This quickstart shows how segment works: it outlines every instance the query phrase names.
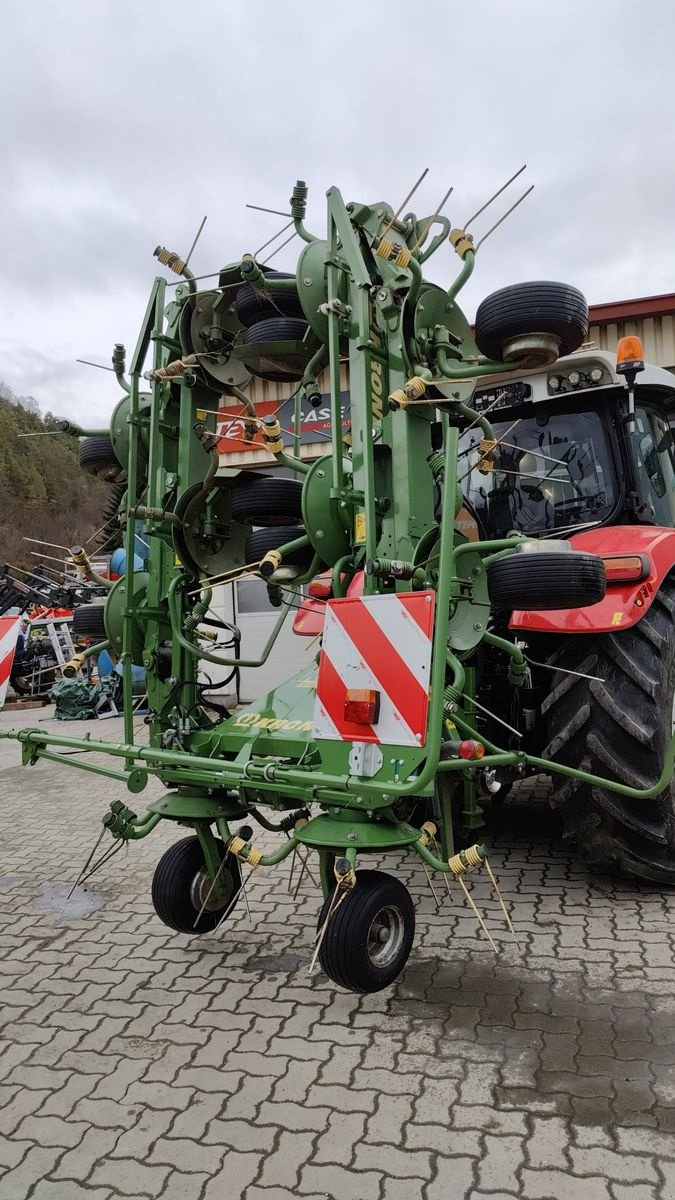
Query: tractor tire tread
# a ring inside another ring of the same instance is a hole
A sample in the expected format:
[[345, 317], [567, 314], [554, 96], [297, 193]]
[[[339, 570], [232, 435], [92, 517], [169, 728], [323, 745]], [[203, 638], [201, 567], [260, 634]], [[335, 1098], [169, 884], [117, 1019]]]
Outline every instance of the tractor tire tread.
[[[675, 684], [675, 577], [667, 577], [652, 605], [637, 625], [618, 633], [576, 636], [565, 640], [549, 658], [550, 665], [595, 676], [591, 680], [571, 675], [556, 683], [541, 706], [550, 732], [543, 756], [635, 788], [651, 788], [660, 775], [671, 732], [671, 717]], [[671, 782], [657, 798], [639, 801], [579, 780], [553, 774], [552, 804], [562, 813], [565, 836], [576, 839], [584, 856], [595, 865], [657, 882], [675, 885], [675, 783]]]

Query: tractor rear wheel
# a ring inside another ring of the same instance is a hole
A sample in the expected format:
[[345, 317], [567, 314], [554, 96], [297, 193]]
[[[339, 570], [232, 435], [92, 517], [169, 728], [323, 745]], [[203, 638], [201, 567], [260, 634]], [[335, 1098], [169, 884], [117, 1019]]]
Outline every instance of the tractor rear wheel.
[[[358, 870], [356, 884], [334, 910], [323, 933], [318, 959], [326, 973], [337, 985], [357, 993], [372, 993], [389, 986], [402, 971], [411, 951], [415, 928], [414, 908], [409, 892], [396, 877], [374, 870]], [[322, 906], [317, 929], [323, 929], [333, 898], [332, 890]]]
[[[647, 613], [636, 626], [621, 632], [568, 638], [549, 660], [550, 665], [598, 677], [591, 680], [572, 675], [559, 676], [542, 708], [547, 720], [549, 741], [543, 756], [638, 789], [652, 787], [659, 777], [674, 725], [675, 683], [675, 578], [664, 582]], [[553, 773], [553, 805], [561, 810], [566, 836], [576, 840], [585, 858], [599, 866], [653, 881], [675, 885], [675, 781], [653, 800], [635, 799]]]

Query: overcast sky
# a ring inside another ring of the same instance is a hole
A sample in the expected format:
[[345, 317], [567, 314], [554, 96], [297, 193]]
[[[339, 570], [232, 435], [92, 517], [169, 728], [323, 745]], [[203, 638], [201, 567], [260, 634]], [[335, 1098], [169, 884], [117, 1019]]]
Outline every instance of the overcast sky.
[[[304, 177], [311, 188], [307, 225], [317, 233], [325, 232], [325, 190], [336, 184], [347, 200], [399, 202], [424, 167], [431, 169], [415, 201], [416, 212], [431, 212], [450, 183], [455, 190], [445, 211], [457, 225], [524, 162], [535, 191], [483, 248], [463, 305], [471, 318], [481, 298], [496, 288], [527, 278], [557, 278], [579, 286], [593, 303], [675, 291], [675, 163], [672, 120], [675, 7], [666, 0], [567, 0], [563, 5], [536, 0], [346, 0], [330, 5], [317, 0], [180, 0], [31, 0], [31, 4], [3, 5], [0, 147], [3, 315], [0, 327], [0, 379], [47, 410], [103, 426], [119, 394], [113, 376], [75, 363], [78, 356], [107, 363], [115, 340], [133, 347], [156, 267], [152, 252], [158, 242], [186, 254], [203, 214], [209, 218], [191, 264], [196, 273], [212, 271], [260, 245], [279, 228], [280, 218], [245, 209], [245, 202], [285, 209], [294, 179]], [[435, 281], [450, 282], [458, 262], [448, 246], [432, 262]], [[275, 266], [294, 269], [297, 240], [275, 259]], [[474, 230], [480, 233], [509, 205], [502, 197]]]

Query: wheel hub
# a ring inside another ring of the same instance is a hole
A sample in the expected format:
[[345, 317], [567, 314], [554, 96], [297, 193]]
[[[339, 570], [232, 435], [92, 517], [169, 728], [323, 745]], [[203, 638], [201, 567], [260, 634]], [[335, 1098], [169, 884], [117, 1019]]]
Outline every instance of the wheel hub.
[[219, 878], [221, 888], [225, 885], [226, 896], [218, 895], [215, 888], [211, 891], [212, 882], [205, 866], [194, 876], [190, 888], [190, 896], [191, 902], [195, 909], [207, 912], [214, 912], [223, 909], [228, 902], [227, 873], [224, 868], [221, 872]]
[[378, 968], [386, 968], [398, 955], [404, 938], [405, 926], [402, 912], [396, 906], [386, 906], [377, 913], [370, 926], [367, 939], [367, 953], [371, 963]]

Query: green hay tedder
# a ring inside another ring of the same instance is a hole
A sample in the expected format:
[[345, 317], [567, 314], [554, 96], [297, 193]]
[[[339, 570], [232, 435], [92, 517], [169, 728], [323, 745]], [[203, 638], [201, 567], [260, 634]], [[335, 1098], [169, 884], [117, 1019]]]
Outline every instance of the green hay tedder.
[[[588, 332], [587, 302], [572, 286], [538, 282], [507, 287], [482, 302], [473, 331], [456, 300], [474, 268], [476, 248], [470, 234], [440, 216], [399, 215], [387, 203], [345, 203], [336, 187], [327, 192], [327, 237], [315, 237], [305, 229], [306, 186], [296, 184], [290, 203], [295, 230], [303, 242], [295, 276], [276, 274], [249, 255], [222, 270], [215, 284], [202, 289], [179, 257], [159, 247], [157, 258], [184, 278], [168, 299], [166, 280], [156, 277], [127, 373], [123, 348], [116, 346], [113, 363], [123, 393], [107, 433], [89, 431], [81, 447], [86, 466], [125, 483], [119, 511], [127, 542], [125, 575], [110, 586], [100, 614], [100, 642], [122, 662], [125, 689], [124, 741], [119, 744], [28, 729], [17, 732], [26, 764], [48, 760], [116, 779], [136, 796], [154, 774], [167, 790], [140, 815], [117, 799], [103, 820], [114, 846], [148, 836], [162, 819], [191, 830], [162, 856], [153, 879], [153, 904], [164, 923], [189, 935], [211, 931], [228, 915], [241, 890], [242, 864], [266, 871], [300, 848], [317, 854], [324, 901], [319, 918], [318, 957], [331, 979], [354, 991], [376, 991], [397, 978], [412, 948], [415, 919], [410, 895], [396, 876], [363, 868], [368, 855], [404, 850], [451, 879], [485, 862], [485, 848], [475, 844], [485, 798], [527, 774], [551, 773], [568, 828], [596, 861], [669, 882], [675, 877], [672, 714], [673, 522], [655, 518], [640, 493], [650, 465], [635, 466], [636, 483], [627, 485], [638, 423], [668, 392], [663, 380], [636, 411], [637, 356], [621, 363], [622, 377], [598, 354], [577, 390], [557, 360], [578, 351]], [[213, 705], [201, 673], [206, 663], [226, 670], [264, 665], [284, 621], [321, 633], [312, 664], [253, 704], [229, 713]], [[214, 587], [253, 571], [265, 581], [279, 620], [267, 644], [244, 657], [237, 631], [212, 612]], [[264, 445], [282, 474], [227, 470], [218, 458], [218, 410], [222, 394], [241, 403], [246, 444]], [[299, 402], [322, 403], [318, 378], [330, 379], [331, 435], [324, 457], [300, 461]], [[295, 383], [296, 426], [289, 434], [273, 414], [261, 419], [247, 389], [253, 377]], [[146, 669], [149, 744], [134, 740], [132, 667]], [[424, 277], [430, 258], [455, 250], [459, 261], [456, 281], [446, 289]], [[140, 520], [151, 549], [145, 571], [134, 571], [133, 537]], [[278, 834], [278, 847], [265, 854], [256, 845], [251, 820]], [[348, 429], [341, 414], [341, 363], [348, 363], [350, 413]], [[651, 469], [673, 456], [665, 433], [652, 453]], [[624, 701], [611, 681], [621, 668], [636, 693]], [[623, 771], [621, 757], [632, 737], [636, 761]], [[76, 547], [71, 557], [88, 574], [87, 554]], [[602, 687], [613, 694], [614, 709], [599, 698]], [[102, 767], [87, 752], [117, 760]]]

